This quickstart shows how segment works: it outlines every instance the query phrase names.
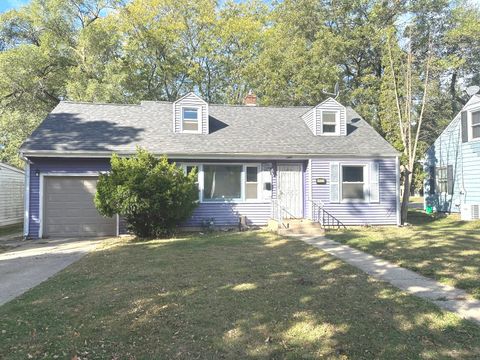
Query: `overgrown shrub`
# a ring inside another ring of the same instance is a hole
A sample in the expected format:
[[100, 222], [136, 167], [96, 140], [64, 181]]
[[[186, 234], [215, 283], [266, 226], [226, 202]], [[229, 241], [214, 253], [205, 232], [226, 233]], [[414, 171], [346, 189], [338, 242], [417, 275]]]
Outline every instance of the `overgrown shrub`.
[[128, 158], [123, 157], [113, 154], [111, 161], [111, 172], [100, 175], [95, 196], [95, 204], [100, 213], [105, 216], [111, 216], [118, 214], [125, 218], [129, 230], [139, 237], [148, 238], [171, 234], [178, 224], [190, 217], [198, 202], [198, 188], [196, 184], [196, 171], [192, 171], [187, 176], [182, 169], [169, 162], [166, 157], [157, 158], [145, 150], [138, 149], [136, 155]]

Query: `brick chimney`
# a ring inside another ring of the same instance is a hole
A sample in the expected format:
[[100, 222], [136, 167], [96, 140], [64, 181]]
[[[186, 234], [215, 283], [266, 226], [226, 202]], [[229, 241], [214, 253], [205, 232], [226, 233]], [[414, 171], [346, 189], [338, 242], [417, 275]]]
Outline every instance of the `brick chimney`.
[[249, 90], [249, 91], [248, 95], [244, 98], [244, 105], [249, 106], [254, 106], [258, 105], [256, 104], [257, 96], [251, 91], [253, 90]]

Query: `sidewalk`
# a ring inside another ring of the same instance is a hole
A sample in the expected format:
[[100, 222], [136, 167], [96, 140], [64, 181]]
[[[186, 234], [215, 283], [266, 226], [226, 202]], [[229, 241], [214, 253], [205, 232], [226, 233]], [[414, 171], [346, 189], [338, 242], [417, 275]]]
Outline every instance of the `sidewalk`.
[[444, 285], [432, 279], [428, 278], [384, 260], [325, 238], [321, 237], [297, 236], [300, 239], [336, 257], [378, 279], [388, 282], [396, 287], [416, 296], [429, 300], [445, 310], [451, 311], [463, 318], [468, 319], [480, 324], [480, 301], [473, 299], [464, 291], [450, 286]]

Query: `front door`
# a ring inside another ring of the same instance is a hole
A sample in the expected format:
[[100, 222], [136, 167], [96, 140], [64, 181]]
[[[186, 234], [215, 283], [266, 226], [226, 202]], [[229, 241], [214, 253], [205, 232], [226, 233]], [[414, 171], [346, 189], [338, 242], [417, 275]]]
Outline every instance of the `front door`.
[[287, 214], [283, 217], [288, 217], [303, 218], [303, 187], [302, 164], [279, 164], [277, 168], [277, 196], [279, 205], [286, 210]]

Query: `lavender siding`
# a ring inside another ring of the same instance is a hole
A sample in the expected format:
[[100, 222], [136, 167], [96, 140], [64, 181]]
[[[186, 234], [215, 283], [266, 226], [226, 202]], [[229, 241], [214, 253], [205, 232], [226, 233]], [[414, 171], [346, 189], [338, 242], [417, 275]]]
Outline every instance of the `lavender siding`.
[[108, 159], [81, 159], [47, 158], [31, 158], [30, 173], [29, 224], [29, 237], [37, 238], [38, 236], [40, 225], [39, 215], [40, 197], [40, 176], [37, 176], [36, 173], [43, 174], [52, 172], [59, 173], [92, 173], [104, 171], [108, 171], [110, 167]]
[[[301, 162], [303, 166], [303, 179], [304, 217], [311, 217], [311, 203], [307, 200], [322, 201], [325, 205], [327, 210], [347, 225], [379, 224], [396, 224], [396, 167], [395, 158], [377, 160], [379, 164], [380, 178], [380, 203], [330, 203], [329, 185], [330, 171], [330, 161], [343, 161], [339, 159], [313, 159]], [[109, 159], [77, 159], [55, 158], [31, 158], [30, 173], [29, 212], [29, 236], [37, 239], [39, 231], [40, 177], [35, 174], [53, 173], [66, 174], [72, 173], [77, 174], [86, 173], [91, 174], [110, 170]], [[256, 226], [265, 225], [271, 216], [272, 207], [270, 198], [264, 196], [262, 201], [239, 203], [201, 203], [192, 216], [185, 224], [185, 226], [197, 227], [201, 226], [204, 219], [214, 218], [215, 225], [222, 226], [234, 226], [238, 224], [239, 216], [246, 216], [248, 224]], [[277, 189], [276, 180], [276, 173], [277, 161], [258, 161], [254, 162], [271, 165], [273, 169], [271, 198], [276, 198]], [[315, 179], [321, 177], [327, 179], [327, 185], [317, 185]], [[368, 163], [373, 159], [362, 159], [353, 161], [357, 163]]]
[[239, 220], [239, 216], [246, 216], [248, 225], [260, 226], [266, 224], [271, 215], [271, 202], [253, 202], [249, 203], [201, 203], [195, 210], [190, 220], [183, 224], [188, 227], [201, 227], [203, 220], [214, 218], [215, 226], [233, 226], [238, 224]]
[[[109, 159], [77, 159], [55, 158], [31, 158], [30, 176], [29, 231], [29, 236], [33, 238], [37, 238], [39, 233], [40, 225], [39, 215], [40, 197], [40, 176], [36, 176], [36, 173], [41, 174], [49, 173], [78, 174], [85, 173], [92, 174], [110, 170]], [[247, 223], [251, 225], [265, 225], [271, 216], [271, 200], [264, 199], [263, 201], [244, 203], [201, 203], [194, 213], [191, 219], [185, 223], [186, 226], [201, 226], [203, 219], [215, 218], [215, 225], [226, 226], [234, 226], [238, 224], [238, 218], [242, 215], [247, 217]], [[276, 192], [275, 175], [272, 176], [272, 197]], [[259, 161], [263, 164], [271, 164], [275, 170], [276, 163], [271, 161]], [[125, 229], [125, 224], [122, 220], [119, 225], [122, 233]], [[202, 161], [196, 160], [196, 162], [204, 163], [212, 161]]]
[[[322, 201], [325, 205], [326, 210], [336, 217], [346, 225], [366, 225], [364, 224], [379, 225], [396, 224], [397, 220], [396, 173], [396, 165], [395, 158], [378, 159], [380, 179], [380, 202], [374, 203], [330, 203], [330, 188], [329, 184], [330, 174], [330, 164], [333, 160], [339, 162], [346, 161], [350, 164], [354, 163], [363, 164], [369, 163], [373, 159], [357, 159], [354, 161], [343, 159], [311, 159], [311, 165], [312, 199], [315, 201]], [[318, 185], [314, 182], [316, 178], [327, 178], [327, 185]]]
[[312, 214], [311, 210], [312, 206], [311, 201], [311, 189], [310, 187], [312, 183], [311, 168], [311, 161], [308, 161], [305, 166], [304, 179], [304, 215], [305, 217], [310, 219], [312, 218]]

